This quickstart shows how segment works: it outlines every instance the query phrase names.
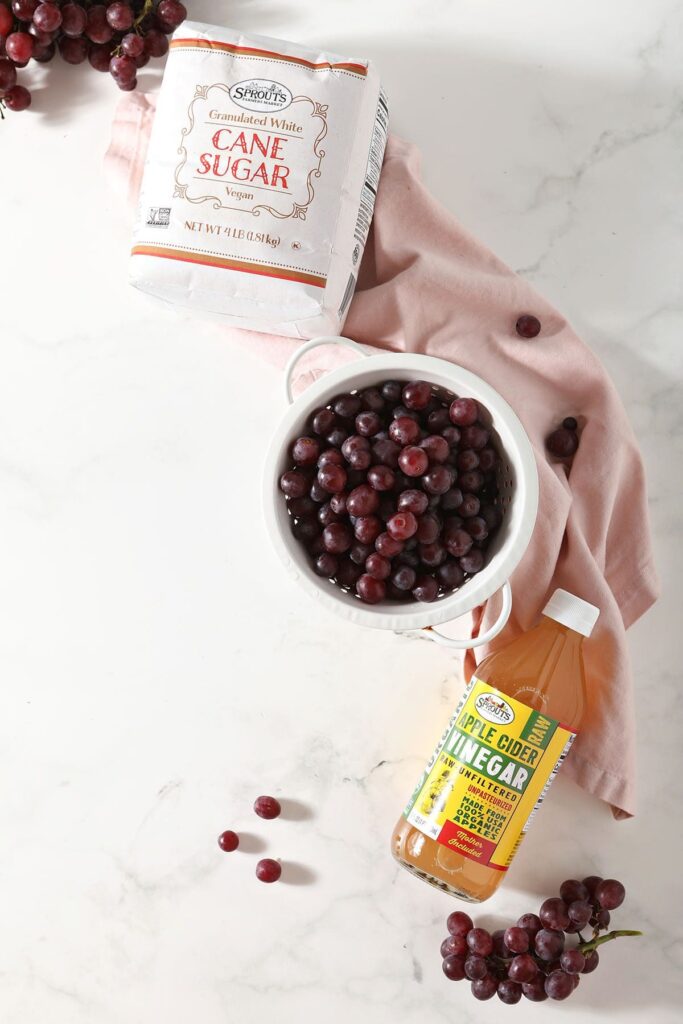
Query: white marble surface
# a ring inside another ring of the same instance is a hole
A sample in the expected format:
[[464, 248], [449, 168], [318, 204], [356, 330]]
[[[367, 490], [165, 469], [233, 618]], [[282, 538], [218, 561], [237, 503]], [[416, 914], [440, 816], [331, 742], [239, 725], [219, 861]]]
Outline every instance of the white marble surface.
[[[32, 110], [0, 124], [0, 510], [0, 646], [3, 682], [0, 721], [0, 1018], [4, 1024], [249, 1024], [271, 1020], [411, 1024], [500, 1019], [509, 1012], [496, 1001], [481, 1005], [441, 976], [438, 948], [451, 902], [396, 869], [387, 852], [388, 833], [461, 687], [457, 661], [435, 646], [352, 628], [317, 611], [279, 570], [256, 512], [261, 455], [281, 402], [279, 374], [226, 344], [213, 328], [156, 308], [126, 286], [128, 222], [102, 181], [101, 164], [116, 95], [105, 76], [54, 64]], [[681, 328], [681, 0], [374, 1], [189, 0], [192, 12], [248, 29], [372, 55], [381, 67], [391, 99], [394, 129], [422, 145], [427, 181], [464, 223], [555, 300], [605, 361], [627, 405], [647, 460], [665, 598], [630, 634], [640, 704], [640, 814], [626, 824], [560, 779], [501, 892], [481, 910], [485, 924], [530, 910], [567, 875], [597, 871], [623, 877], [631, 892], [618, 920], [648, 934], [606, 949], [601, 967], [567, 1004], [524, 1008], [539, 1019], [550, 1012], [586, 1023], [605, 1018], [663, 1023], [681, 1020], [683, 949], [680, 924], [680, 580]], [[290, 800], [288, 820], [262, 823], [249, 809], [259, 791]], [[266, 888], [252, 877], [260, 849], [285, 860], [283, 883]], [[220, 855], [214, 836], [228, 826], [248, 833], [241, 853]]]

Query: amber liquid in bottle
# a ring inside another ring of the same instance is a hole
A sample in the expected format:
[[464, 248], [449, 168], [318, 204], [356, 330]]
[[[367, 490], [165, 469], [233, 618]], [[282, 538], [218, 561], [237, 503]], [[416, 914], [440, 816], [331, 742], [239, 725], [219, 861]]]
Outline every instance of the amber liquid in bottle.
[[[517, 699], [532, 709], [554, 718], [573, 731], [578, 731], [586, 700], [586, 687], [582, 654], [584, 635], [544, 615], [539, 624], [484, 660], [477, 668], [476, 677], [502, 693]], [[474, 861], [424, 834], [401, 816], [393, 832], [392, 841], [392, 855], [405, 868], [429, 883], [468, 901], [479, 902], [490, 898], [504, 878], [505, 873]]]

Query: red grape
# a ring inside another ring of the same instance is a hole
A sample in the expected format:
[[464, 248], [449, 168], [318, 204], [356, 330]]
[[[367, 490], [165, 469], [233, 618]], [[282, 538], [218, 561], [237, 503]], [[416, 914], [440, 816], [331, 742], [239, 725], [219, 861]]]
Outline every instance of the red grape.
[[15, 86], [17, 79], [16, 69], [12, 61], [4, 57], [0, 57], [0, 95], [8, 91]]
[[420, 437], [420, 427], [418, 422], [411, 418], [406, 416], [400, 416], [392, 421], [389, 427], [389, 438], [397, 444], [403, 446], [411, 445], [418, 441]]
[[392, 558], [399, 554], [404, 549], [404, 543], [394, 538], [387, 532], [383, 532], [376, 538], [375, 545], [377, 552], [387, 558]]
[[465, 956], [467, 952], [466, 942], [464, 936], [453, 935], [449, 934], [441, 944], [440, 950], [442, 958], [452, 955]]
[[253, 807], [256, 814], [260, 817], [267, 820], [271, 820], [279, 816], [281, 812], [281, 806], [278, 800], [271, 796], [263, 795], [256, 798]]
[[347, 474], [343, 467], [330, 463], [325, 463], [318, 471], [317, 480], [321, 487], [328, 493], [333, 493], [343, 491], [347, 482]]
[[371, 437], [376, 435], [381, 429], [382, 422], [378, 414], [372, 411], [364, 410], [357, 415], [355, 421], [355, 426], [358, 433], [365, 437]]
[[[498, 456], [496, 451], [493, 448], [485, 447], [480, 449], [478, 454], [479, 458], [479, 467], [482, 472], [486, 473], [492, 471], [498, 463]], [[473, 449], [466, 449], [472, 454], [476, 454]]]
[[111, 57], [111, 44], [97, 44], [91, 43], [88, 50], [88, 61], [95, 70], [101, 72], [109, 72], [109, 65]]
[[562, 931], [569, 925], [570, 921], [566, 903], [560, 897], [551, 897], [544, 901], [539, 911], [539, 917], [545, 928]]
[[373, 552], [367, 558], [365, 564], [366, 573], [378, 580], [386, 580], [391, 574], [391, 561], [377, 552]]
[[[110, 65], [110, 71], [117, 84], [124, 86], [135, 80], [137, 71], [135, 63], [132, 58], [125, 56], [116, 56], [111, 58]], [[317, 444], [316, 446], [316, 458], [317, 456]], [[315, 463], [316, 459], [311, 460]]]
[[548, 975], [545, 980], [545, 992], [551, 999], [558, 1000], [562, 1000], [568, 997], [574, 989], [574, 985], [572, 979], [569, 974], [561, 970], [557, 970]]
[[428, 382], [421, 381], [407, 383], [402, 390], [402, 395], [403, 403], [409, 410], [422, 410], [428, 405], [432, 395], [431, 386]]
[[478, 515], [480, 508], [480, 501], [478, 497], [470, 493], [464, 493], [462, 501], [458, 509], [459, 515], [465, 518], [473, 517]]
[[[312, 422], [312, 428], [314, 432], [319, 435], [326, 435], [332, 430], [336, 422], [336, 417], [333, 411], [326, 408], [318, 410], [314, 415]], [[128, 39], [129, 35], [124, 38]]]
[[395, 470], [398, 465], [398, 457], [400, 453], [400, 445], [389, 438], [378, 438], [373, 442], [372, 449], [373, 457], [376, 463], [384, 464]]
[[428, 455], [422, 448], [415, 446], [407, 446], [401, 452], [398, 459], [399, 465], [404, 474], [409, 477], [417, 477], [422, 475], [427, 470], [429, 463]]
[[15, 85], [3, 95], [3, 101], [8, 109], [15, 112], [19, 112], [28, 108], [31, 104], [31, 95], [28, 89], [20, 85]]
[[334, 402], [333, 405], [334, 412], [342, 419], [354, 419], [361, 410], [361, 400], [357, 395], [347, 394], [339, 396]]
[[399, 591], [404, 592], [411, 591], [415, 585], [416, 579], [416, 574], [415, 569], [406, 565], [402, 565], [394, 571], [391, 577], [391, 582]]
[[573, 879], [569, 879], [564, 881], [560, 887], [559, 894], [562, 899], [568, 904], [578, 900], [586, 900], [588, 896], [588, 891], [585, 885], [580, 881]]
[[590, 921], [591, 924], [596, 924], [600, 929], [609, 927], [610, 921], [610, 912], [606, 910], [599, 910]]
[[454, 473], [450, 466], [444, 465], [436, 465], [427, 472], [423, 477], [422, 482], [424, 489], [428, 494], [435, 495], [442, 495], [449, 491], [453, 485], [454, 481]]
[[0, 3], [0, 37], [5, 37], [11, 32], [13, 25], [13, 19], [12, 14], [8, 8], [4, 3]]
[[365, 544], [370, 544], [374, 543], [384, 528], [382, 522], [376, 515], [359, 516], [354, 523], [354, 534], [357, 539]]
[[450, 913], [446, 922], [447, 929], [451, 935], [460, 936], [466, 936], [469, 931], [474, 927], [472, 919], [463, 911], [457, 910]]
[[87, 60], [88, 56], [88, 43], [83, 37], [74, 38], [66, 36], [62, 36], [59, 41], [59, 49], [61, 57], [68, 63], [74, 65], [80, 64]]
[[466, 427], [462, 430], [461, 442], [464, 447], [478, 450], [483, 449], [487, 444], [490, 438], [490, 432], [485, 428], [478, 424], [474, 424]]
[[483, 957], [489, 956], [493, 949], [493, 941], [491, 935], [486, 929], [475, 927], [467, 933], [467, 944], [470, 951], [476, 955]]
[[436, 574], [441, 584], [446, 591], [456, 590], [464, 581], [464, 575], [463, 571], [457, 562], [451, 559], [447, 559], [444, 563], [439, 566]]
[[394, 381], [387, 381], [382, 385], [381, 392], [382, 397], [387, 401], [394, 404], [399, 403], [401, 400], [402, 386], [400, 382]]
[[87, 22], [87, 15], [85, 10], [80, 4], [72, 3], [67, 3], [61, 8], [62, 18], [62, 31], [66, 36], [73, 37], [78, 37], [82, 35], [85, 29]]
[[330, 579], [336, 575], [338, 567], [338, 561], [335, 556], [327, 552], [322, 552], [317, 558], [314, 564], [316, 573], [322, 577]]
[[508, 979], [504, 979], [498, 982], [497, 993], [499, 998], [504, 1004], [513, 1005], [519, 1002], [522, 996], [522, 990], [521, 985], [517, 984], [512, 980]]
[[464, 491], [476, 493], [481, 490], [484, 484], [484, 475], [478, 470], [473, 470], [461, 474], [458, 481], [461, 487]]
[[592, 902], [594, 901], [596, 888], [603, 880], [600, 876], [588, 876], [581, 880], [588, 894], [587, 898]]
[[415, 585], [412, 592], [413, 596], [417, 601], [424, 602], [429, 602], [434, 601], [438, 595], [439, 584], [433, 576], [424, 575], [417, 578]]
[[367, 478], [368, 482], [375, 490], [383, 492], [392, 490], [395, 484], [395, 475], [393, 471], [390, 467], [379, 464], [371, 467], [368, 471]]
[[517, 926], [525, 929], [532, 939], [538, 931], [540, 931], [542, 927], [542, 923], [539, 917], [536, 914], [528, 913], [521, 916], [517, 921]]
[[469, 954], [466, 958], [464, 968], [466, 976], [471, 980], [478, 980], [485, 977], [488, 973], [488, 965], [485, 957], [477, 955]]
[[376, 512], [379, 507], [379, 497], [377, 491], [367, 484], [362, 484], [352, 490], [348, 495], [346, 502], [346, 508], [349, 515], [354, 516], [365, 516]]
[[560, 955], [564, 949], [564, 945], [565, 939], [562, 931], [543, 928], [536, 935], [534, 939], [534, 948], [537, 955], [544, 961], [551, 961]]
[[256, 876], [261, 882], [272, 883], [278, 880], [281, 875], [281, 866], [279, 862], [270, 858], [264, 858], [257, 863], [256, 868]]
[[578, 949], [574, 948], [563, 952], [560, 957], [560, 966], [567, 974], [576, 974], [582, 972], [586, 961], [584, 954]]
[[447, 441], [439, 435], [429, 435], [420, 442], [420, 447], [424, 449], [428, 456], [430, 461], [434, 463], [442, 463], [446, 461], [450, 453], [450, 449]]
[[363, 407], [368, 410], [377, 413], [381, 413], [385, 407], [385, 402], [377, 388], [371, 387], [361, 392], [360, 396]]
[[[320, 444], [316, 439], [308, 437], [300, 437], [294, 443], [292, 449], [292, 456], [295, 462], [300, 465], [315, 465], [320, 454]], [[130, 60], [130, 57], [113, 58], [112, 63], [115, 59], [119, 61], [126, 60]], [[112, 74], [114, 72], [112, 67]]]
[[336, 582], [341, 586], [347, 588], [355, 587], [355, 583], [362, 573], [362, 568], [348, 558], [343, 558], [338, 560], [338, 569], [336, 575]]
[[441, 432], [450, 425], [450, 418], [447, 408], [441, 408], [429, 413], [427, 420], [427, 427], [431, 433]]
[[533, 315], [526, 314], [519, 317], [516, 322], [516, 330], [518, 335], [526, 339], [531, 339], [537, 336], [541, 329], [540, 321]]
[[418, 526], [417, 520], [413, 513], [407, 512], [398, 512], [389, 519], [387, 523], [387, 530], [394, 539], [402, 541], [407, 540], [416, 533]]
[[367, 559], [373, 550], [372, 545], [363, 543], [359, 541], [355, 541], [352, 545], [349, 551], [349, 556], [354, 563], [360, 566], [364, 566]]
[[595, 890], [595, 897], [602, 908], [609, 911], [613, 910], [621, 905], [625, 897], [625, 889], [622, 883], [614, 879], [606, 879], [599, 882]]
[[518, 926], [513, 926], [506, 929], [504, 935], [504, 941], [507, 948], [512, 952], [518, 954], [526, 953], [529, 948], [529, 936], [526, 930]]
[[470, 398], [457, 398], [451, 404], [449, 410], [450, 419], [453, 424], [459, 427], [465, 427], [475, 423], [479, 414], [478, 406], [475, 400]]
[[[461, 980], [465, 977], [464, 962], [464, 957], [452, 954], [443, 958], [442, 963], [442, 968], [443, 972], [449, 980]], [[450, 940], [444, 940], [447, 942]]]
[[511, 980], [519, 983], [523, 983], [532, 981], [538, 973], [538, 967], [532, 955], [526, 953], [515, 956], [511, 961], [508, 968], [508, 974]]
[[35, 42], [34, 38], [27, 32], [21, 31], [17, 31], [8, 35], [5, 41], [5, 45], [7, 56], [16, 64], [24, 64], [32, 58]]
[[173, 30], [181, 24], [187, 18], [187, 11], [185, 5], [177, 0], [161, 0], [157, 9], [157, 15]]
[[593, 912], [591, 904], [584, 900], [575, 900], [569, 904], [567, 910], [571, 923], [577, 925], [581, 928], [587, 924], [591, 917]]
[[585, 963], [581, 971], [582, 974], [592, 973], [597, 967], [599, 963], [599, 955], [597, 950], [593, 950], [585, 955]]
[[446, 528], [444, 531], [444, 543], [449, 553], [454, 557], [458, 558], [468, 553], [472, 547], [473, 543], [473, 539], [470, 534], [463, 529], [457, 528], [453, 530]]
[[144, 39], [144, 51], [152, 57], [163, 57], [168, 51], [168, 39], [164, 34], [157, 29], [148, 29]]
[[353, 542], [353, 537], [348, 526], [342, 523], [332, 523], [324, 529], [322, 534], [325, 550], [333, 554], [341, 554], [349, 550]]
[[109, 4], [106, 11], [106, 17], [109, 24], [116, 32], [126, 32], [133, 26], [134, 18], [134, 13], [129, 3], [124, 2], [124, 0], [114, 0], [114, 2]]
[[239, 836], [233, 830], [227, 830], [220, 834], [218, 838], [218, 846], [225, 852], [232, 852], [238, 848], [239, 844]]
[[107, 8], [102, 4], [95, 4], [88, 9], [87, 14], [87, 20], [85, 32], [86, 36], [93, 42], [99, 44], [104, 44], [109, 42], [113, 39], [114, 31], [108, 22], [106, 16]]
[[483, 978], [472, 981], [471, 986], [472, 993], [475, 998], [483, 1001], [491, 998], [497, 993], [498, 982], [492, 975], [488, 975]]
[[62, 13], [55, 3], [43, 2], [39, 4], [33, 15], [33, 22], [40, 31], [47, 32], [54, 32], [62, 25]]
[[429, 544], [421, 544], [419, 547], [420, 558], [423, 565], [431, 569], [436, 569], [446, 561], [447, 553], [442, 544], [436, 542]]
[[280, 481], [280, 487], [284, 494], [292, 498], [296, 498], [304, 496], [307, 492], [308, 488], [308, 482], [306, 477], [302, 472], [295, 470], [290, 470], [281, 475]]
[[374, 604], [384, 600], [386, 593], [386, 587], [384, 582], [376, 579], [368, 574], [362, 574], [356, 582], [356, 590], [360, 598], [365, 602], [370, 604]]
[[575, 432], [567, 430], [565, 427], [560, 427], [551, 433], [546, 440], [546, 446], [551, 453], [559, 459], [563, 459], [571, 457], [576, 452], [579, 443], [578, 436]]
[[22, 21], [30, 21], [38, 5], [38, 0], [13, 0], [12, 6], [12, 10], [17, 18]]

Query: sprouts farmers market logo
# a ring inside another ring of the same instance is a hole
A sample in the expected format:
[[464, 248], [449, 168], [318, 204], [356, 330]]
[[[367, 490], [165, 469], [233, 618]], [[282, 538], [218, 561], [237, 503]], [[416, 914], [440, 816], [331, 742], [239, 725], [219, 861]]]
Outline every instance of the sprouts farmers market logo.
[[479, 695], [476, 700], [475, 705], [476, 710], [484, 719], [495, 724], [503, 724], [507, 725], [513, 721], [515, 716], [511, 706], [496, 693], [487, 692]]
[[283, 110], [291, 104], [293, 99], [291, 91], [285, 86], [279, 83], [264, 79], [252, 79], [236, 83], [230, 87], [229, 94], [232, 101], [241, 108], [260, 112], [279, 111]]

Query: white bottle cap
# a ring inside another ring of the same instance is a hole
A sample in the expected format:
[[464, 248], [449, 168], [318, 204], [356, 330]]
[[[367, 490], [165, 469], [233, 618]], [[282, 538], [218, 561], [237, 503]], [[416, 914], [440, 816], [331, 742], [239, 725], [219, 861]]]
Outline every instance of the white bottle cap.
[[591, 633], [600, 613], [598, 608], [568, 592], [562, 589], [556, 589], [543, 611], [543, 614], [588, 637]]

